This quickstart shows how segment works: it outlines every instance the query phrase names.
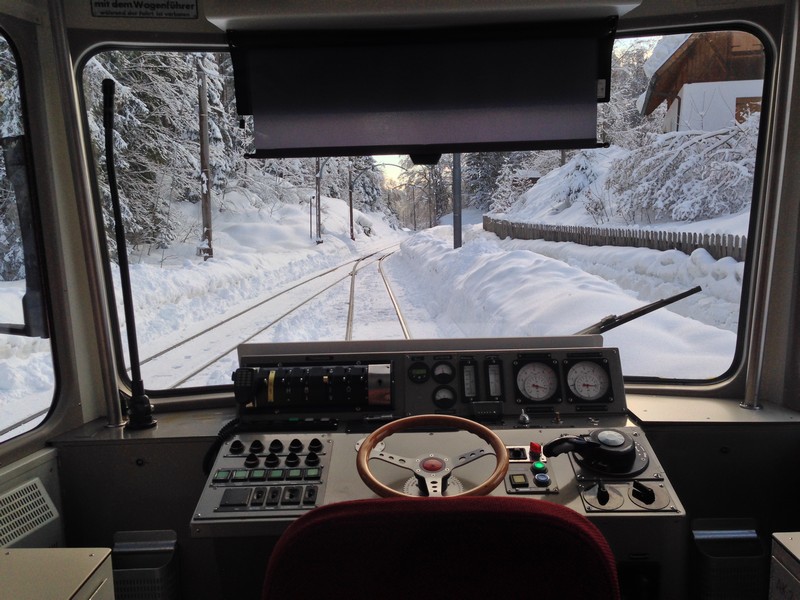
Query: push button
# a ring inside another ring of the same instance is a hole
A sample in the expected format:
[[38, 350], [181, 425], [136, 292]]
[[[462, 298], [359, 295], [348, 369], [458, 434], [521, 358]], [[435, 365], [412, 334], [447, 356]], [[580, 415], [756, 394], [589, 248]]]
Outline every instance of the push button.
[[317, 499], [318, 495], [318, 490], [317, 486], [311, 485], [306, 487], [303, 496], [303, 505], [312, 505], [316, 504]]
[[231, 475], [231, 471], [227, 469], [219, 469], [215, 474], [213, 478], [213, 483], [220, 483], [227, 482]]
[[536, 474], [537, 473], [547, 473], [547, 466], [542, 462], [537, 460], [532, 463], [531, 468], [532, 473]]
[[268, 471], [268, 477], [267, 477], [269, 481], [280, 481], [284, 479], [285, 474], [284, 469], [272, 469]]
[[273, 487], [269, 487], [267, 492], [266, 503], [267, 506], [277, 506], [280, 501], [282, 493], [282, 486], [275, 486]]
[[264, 481], [267, 477], [267, 473], [266, 469], [254, 469], [250, 471], [249, 478], [252, 481]]
[[287, 473], [286, 480], [301, 480], [303, 476], [303, 469], [289, 469]]
[[250, 500], [250, 507], [258, 507], [262, 506], [265, 500], [266, 496], [266, 489], [261, 487], [254, 489], [252, 496]]
[[238, 469], [233, 472], [232, 480], [236, 482], [246, 481], [249, 475], [249, 471], [246, 469]]
[[281, 504], [285, 506], [288, 505], [299, 505], [301, 501], [302, 497], [302, 488], [298, 486], [287, 486], [283, 489], [283, 493], [281, 499]]
[[519, 488], [525, 488], [529, 487], [529, 483], [526, 474], [511, 474], [510, 479], [511, 487], [516, 489]]
[[310, 468], [306, 469], [305, 478], [307, 480], [319, 480], [321, 477], [321, 468]]
[[227, 488], [223, 494], [220, 504], [221, 507], [236, 507], [247, 506], [250, 498], [251, 488], [240, 488]]
[[550, 476], [545, 473], [538, 473], [534, 475], [534, 482], [536, 486], [544, 488], [549, 486], [551, 482]]

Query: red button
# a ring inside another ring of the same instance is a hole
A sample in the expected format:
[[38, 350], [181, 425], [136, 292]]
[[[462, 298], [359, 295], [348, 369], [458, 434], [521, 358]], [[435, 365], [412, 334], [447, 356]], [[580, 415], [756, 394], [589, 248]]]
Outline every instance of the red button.
[[541, 444], [534, 442], [530, 442], [530, 455], [533, 460], [538, 460], [541, 456], [542, 448]]
[[421, 466], [425, 471], [432, 472], [438, 472], [444, 468], [444, 462], [437, 458], [429, 458], [421, 461]]

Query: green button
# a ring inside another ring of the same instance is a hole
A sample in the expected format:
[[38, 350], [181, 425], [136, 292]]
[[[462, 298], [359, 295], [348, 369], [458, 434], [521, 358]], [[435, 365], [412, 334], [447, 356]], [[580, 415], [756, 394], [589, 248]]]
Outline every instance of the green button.
[[246, 469], [238, 469], [233, 472], [233, 481], [246, 481], [250, 472]]
[[287, 474], [287, 479], [290, 480], [297, 480], [302, 479], [302, 469], [290, 469]]
[[284, 469], [274, 469], [269, 471], [268, 476], [269, 481], [276, 481], [283, 480], [284, 476]]
[[532, 463], [531, 470], [533, 473], [546, 473], [547, 471], [547, 467], [543, 462], [539, 461], [536, 461]]
[[231, 474], [230, 470], [224, 469], [219, 469], [215, 474], [213, 478], [213, 482], [224, 482], [229, 479]]
[[305, 479], [308, 480], [319, 480], [321, 476], [321, 470], [318, 468], [309, 468], [306, 470]]
[[267, 471], [264, 469], [254, 469], [250, 471], [249, 478], [251, 480], [260, 481], [264, 481], [267, 476]]

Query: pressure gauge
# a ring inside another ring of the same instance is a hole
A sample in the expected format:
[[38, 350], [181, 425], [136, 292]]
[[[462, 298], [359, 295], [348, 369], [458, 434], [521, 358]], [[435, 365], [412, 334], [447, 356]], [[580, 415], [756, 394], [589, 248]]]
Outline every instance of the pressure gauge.
[[529, 362], [520, 366], [517, 372], [516, 383], [519, 392], [525, 399], [536, 402], [546, 401], [551, 399], [556, 393], [558, 389], [558, 378], [556, 372], [552, 366], [545, 362]]
[[595, 401], [607, 395], [610, 387], [610, 380], [606, 369], [600, 364], [596, 362], [586, 360], [575, 363], [569, 368], [567, 374], [567, 384], [571, 393], [574, 395], [577, 400], [588, 401]]

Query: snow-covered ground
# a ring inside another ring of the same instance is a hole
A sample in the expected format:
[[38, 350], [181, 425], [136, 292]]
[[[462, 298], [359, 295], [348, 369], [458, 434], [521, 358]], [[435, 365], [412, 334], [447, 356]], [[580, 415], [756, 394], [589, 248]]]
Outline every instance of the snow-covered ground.
[[[743, 265], [728, 259], [716, 261], [702, 250], [691, 254], [624, 248], [588, 248], [569, 243], [503, 240], [482, 230], [480, 213], [466, 210], [463, 219], [463, 248], [453, 250], [451, 221], [417, 234], [391, 227], [383, 215], [356, 213], [356, 241], [350, 241], [347, 202], [326, 198], [323, 202], [323, 244], [317, 244], [309, 234], [309, 203], [276, 205], [269, 211], [254, 209], [245, 198], [226, 197], [226, 211], [214, 213], [214, 258], [203, 263], [192, 240], [163, 251], [135, 253], [130, 260], [142, 357], [191, 334], [298, 280], [368, 252], [399, 243], [399, 248], [384, 264], [402, 301], [412, 301], [416, 322], [424, 310], [435, 327], [418, 326], [415, 337], [429, 337], [432, 333], [456, 337], [544, 336], [574, 333], [610, 314], [619, 314], [699, 284], [704, 292], [605, 334], [605, 344], [620, 347], [625, 374], [686, 378], [709, 378], [723, 373], [732, 361]], [[4, 336], [0, 353], [0, 429], [48, 406], [53, 392], [52, 365], [47, 342]], [[339, 307], [329, 301], [304, 314], [304, 327], [284, 328], [285, 336], [311, 340]], [[24, 290], [18, 283], [6, 283], [1, 286], [0, 321], [19, 320], [19, 299]], [[219, 369], [207, 382], [192, 380], [192, 384], [219, 383]], [[179, 205], [174, 210], [199, 212], [199, 206]], [[381, 325], [376, 325], [371, 337], [382, 339]], [[364, 327], [366, 316], [360, 325], [361, 337], [371, 335]], [[363, 296], [386, 292], [377, 286]], [[187, 212], [180, 217], [189, 223], [194, 217]]]

